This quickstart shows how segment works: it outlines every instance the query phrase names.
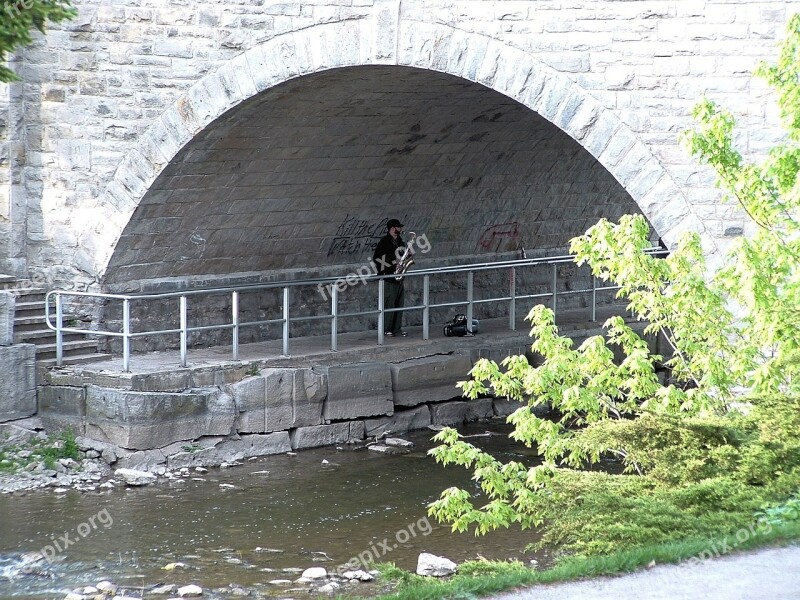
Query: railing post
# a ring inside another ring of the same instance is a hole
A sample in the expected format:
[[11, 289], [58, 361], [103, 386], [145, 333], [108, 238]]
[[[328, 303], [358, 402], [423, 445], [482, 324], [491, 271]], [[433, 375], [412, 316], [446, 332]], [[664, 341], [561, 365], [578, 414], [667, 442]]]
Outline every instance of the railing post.
[[384, 345], [385, 314], [384, 312], [385, 302], [385, 279], [380, 279], [378, 283], [378, 345]]
[[591, 321], [596, 323], [596, 285], [597, 279], [592, 274], [592, 293], [591, 316]]
[[180, 367], [186, 367], [187, 365], [188, 326], [187, 296], [180, 296]]
[[510, 330], [516, 330], [516, 267], [511, 267], [510, 272], [510, 288], [509, 325]]
[[284, 287], [283, 291], [283, 345], [282, 352], [284, 357], [289, 357], [289, 341], [290, 325], [289, 302], [289, 287]]
[[474, 288], [474, 274], [472, 271], [468, 271], [467, 276], [467, 327], [471, 332], [472, 329], [473, 314]]
[[130, 372], [130, 335], [131, 331], [130, 320], [130, 300], [126, 298], [123, 302], [123, 372]]
[[553, 289], [552, 306], [552, 310], [555, 316], [557, 304], [557, 264], [555, 263], [552, 265], [553, 269], [552, 277]]
[[62, 329], [63, 325], [63, 301], [62, 294], [55, 294], [56, 300], [56, 366], [62, 366], [63, 358], [63, 333]]
[[337, 336], [338, 334], [338, 288], [335, 284], [331, 286], [331, 350], [335, 352], [338, 350]]
[[424, 307], [423, 312], [423, 339], [426, 340], [430, 339], [429, 327], [430, 325], [430, 276], [426, 274], [423, 279], [423, 303]]
[[238, 360], [239, 354], [239, 295], [238, 291], [233, 291], [232, 294], [232, 360]]

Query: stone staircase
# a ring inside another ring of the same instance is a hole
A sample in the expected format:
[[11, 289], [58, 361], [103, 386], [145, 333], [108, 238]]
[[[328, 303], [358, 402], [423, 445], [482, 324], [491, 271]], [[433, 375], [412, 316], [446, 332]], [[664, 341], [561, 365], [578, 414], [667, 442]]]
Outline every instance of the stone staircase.
[[[28, 282], [4, 275], [0, 275], [0, 290], [11, 291], [16, 295], [14, 326], [14, 343], [28, 343], [36, 345], [36, 356], [37, 370], [56, 365], [56, 334], [46, 326], [45, 303], [46, 290], [32, 285]], [[83, 334], [65, 333], [63, 337], [63, 365], [81, 364], [110, 359], [112, 355], [98, 352], [98, 342]], [[74, 317], [64, 314], [64, 321], [67, 325]]]

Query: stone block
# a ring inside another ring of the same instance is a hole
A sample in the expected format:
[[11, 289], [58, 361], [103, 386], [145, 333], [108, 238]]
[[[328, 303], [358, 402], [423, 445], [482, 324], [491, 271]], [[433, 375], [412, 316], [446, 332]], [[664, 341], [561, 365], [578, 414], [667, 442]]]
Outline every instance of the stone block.
[[132, 390], [141, 391], [182, 391], [191, 387], [191, 376], [190, 372], [184, 371], [168, 371], [170, 372], [155, 373], [132, 376], [130, 386]]
[[493, 399], [489, 398], [478, 398], [478, 399], [467, 401], [467, 409], [465, 421], [469, 422], [489, 419], [494, 416]]
[[260, 433], [265, 431], [266, 397], [266, 378], [260, 377], [251, 377], [230, 385], [229, 389], [234, 401], [238, 415], [235, 428], [241, 433]]
[[310, 369], [295, 369], [294, 391], [292, 399], [292, 427], [308, 426], [322, 423], [322, 413], [324, 401], [328, 393], [328, 384], [327, 379], [323, 374], [317, 373]]
[[288, 452], [292, 449], [288, 432], [276, 432], [264, 435], [258, 434], [246, 435], [234, 440], [223, 440], [215, 445], [192, 452], [179, 452], [166, 457], [167, 465], [170, 470], [202, 466], [216, 466], [226, 462], [240, 461], [248, 458]]
[[322, 407], [324, 396], [324, 383], [308, 375], [311, 370], [290, 368], [269, 368], [261, 371], [261, 375], [265, 382], [265, 421], [264, 432], [287, 430], [294, 427], [318, 425], [322, 423]]
[[432, 421], [434, 425], [459, 425], [465, 422], [475, 421], [492, 417], [494, 415], [493, 400], [489, 398], [482, 398], [477, 400], [467, 401], [456, 401], [430, 405]]
[[5, 291], [0, 291], [0, 346], [9, 346], [13, 344], [13, 337], [15, 310], [15, 297], [12, 293]]
[[39, 415], [43, 417], [49, 414], [67, 415], [79, 417], [84, 417], [86, 414], [86, 391], [84, 387], [62, 386], [40, 386], [38, 389], [38, 409]]
[[115, 464], [115, 468], [121, 468], [132, 469], [142, 471], [155, 471], [158, 467], [167, 466], [167, 458], [161, 450], [155, 449], [156, 450], [136, 451], [120, 458]]
[[291, 445], [293, 450], [317, 447], [363, 440], [364, 436], [364, 423], [359, 421], [354, 423], [346, 422], [298, 428], [290, 432]]
[[217, 390], [192, 390], [182, 393], [156, 392], [144, 392], [106, 388], [89, 385], [86, 394], [86, 435], [102, 441], [107, 441], [127, 449], [144, 450], [160, 448], [174, 442], [190, 440], [209, 435], [227, 435], [232, 432], [237, 409], [232, 397]]
[[462, 396], [460, 390], [456, 386], [456, 382], [468, 379], [468, 373], [472, 366], [472, 362], [468, 355], [460, 354], [441, 355], [412, 359], [390, 365], [393, 394], [393, 399], [395, 406], [415, 406], [423, 403], [444, 401]]
[[518, 409], [526, 405], [526, 403], [504, 399], [495, 399], [493, 402], [494, 415], [503, 418], [507, 417]]
[[422, 405], [411, 409], [395, 411], [392, 416], [364, 420], [365, 429], [365, 433], [367, 437], [379, 436], [385, 433], [400, 433], [425, 428], [431, 424], [431, 415], [430, 408], [426, 405]]
[[0, 389], [0, 422], [9, 421], [28, 417], [36, 413], [37, 408], [35, 374], [35, 346], [31, 344], [18, 344], [7, 346], [0, 346], [0, 373], [2, 377], [2, 385]]
[[261, 435], [256, 434], [243, 436], [237, 441], [241, 444], [244, 458], [248, 458], [262, 456], [285, 453], [292, 450], [290, 438], [288, 430]]
[[327, 396], [324, 403], [322, 416], [326, 420], [344, 420], [379, 415], [387, 415], [393, 413], [392, 390], [392, 380], [390, 370], [385, 362], [366, 362], [316, 368], [327, 377]]

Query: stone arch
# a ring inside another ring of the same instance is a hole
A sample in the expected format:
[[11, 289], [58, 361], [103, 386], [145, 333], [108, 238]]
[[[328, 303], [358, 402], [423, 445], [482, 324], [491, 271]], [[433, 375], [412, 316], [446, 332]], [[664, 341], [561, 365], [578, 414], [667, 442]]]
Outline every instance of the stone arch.
[[525, 52], [496, 40], [443, 25], [412, 22], [397, 24], [394, 47], [384, 39], [376, 43], [376, 33], [370, 21], [356, 20], [314, 26], [280, 35], [246, 51], [197, 82], [147, 129], [116, 171], [100, 202], [102, 213], [97, 222], [87, 224], [82, 240], [85, 249], [93, 251], [97, 280], [102, 280], [119, 238], [137, 206], [162, 170], [188, 142], [214, 121], [246, 99], [274, 86], [300, 76], [331, 69], [376, 64], [405, 66], [441, 72], [481, 84], [528, 107], [564, 131], [594, 156], [625, 188], [669, 247], [686, 230], [700, 231], [708, 250], [714, 252], [715, 244], [693, 213], [682, 191], [636, 134], [576, 83]]

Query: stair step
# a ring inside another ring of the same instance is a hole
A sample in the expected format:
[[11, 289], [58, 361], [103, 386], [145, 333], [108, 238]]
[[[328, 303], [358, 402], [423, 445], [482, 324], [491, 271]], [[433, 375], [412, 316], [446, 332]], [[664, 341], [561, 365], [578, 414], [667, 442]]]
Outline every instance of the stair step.
[[0, 274], [0, 286], [4, 286], [16, 283], [17, 279], [16, 277], [2, 274]]
[[30, 311], [38, 311], [44, 314], [45, 304], [44, 300], [37, 301], [32, 301], [16, 302], [15, 309], [16, 313]]
[[[55, 343], [56, 336], [56, 332], [49, 329], [38, 329], [27, 331], [17, 331], [15, 327], [15, 332], [14, 339], [15, 343], [33, 343], [39, 345], [47, 343]], [[63, 341], [70, 341], [86, 339], [84, 334], [76, 333], [63, 333]]]
[[[64, 356], [78, 354], [80, 350], [90, 350], [97, 353], [97, 341], [87, 340], [83, 341], [79, 340], [77, 341], [64, 341], [63, 346]], [[56, 354], [56, 343], [48, 343], [46, 344], [38, 344], [36, 347], [36, 353], [37, 361], [41, 358], [55, 358]]]
[[[70, 355], [65, 355], [62, 362], [62, 365], [72, 365], [83, 364], [102, 361], [113, 359], [113, 355], [108, 353], [90, 353], [92, 354]], [[49, 358], [39, 359], [37, 356], [37, 368], [48, 368], [56, 365], [56, 358]]]

